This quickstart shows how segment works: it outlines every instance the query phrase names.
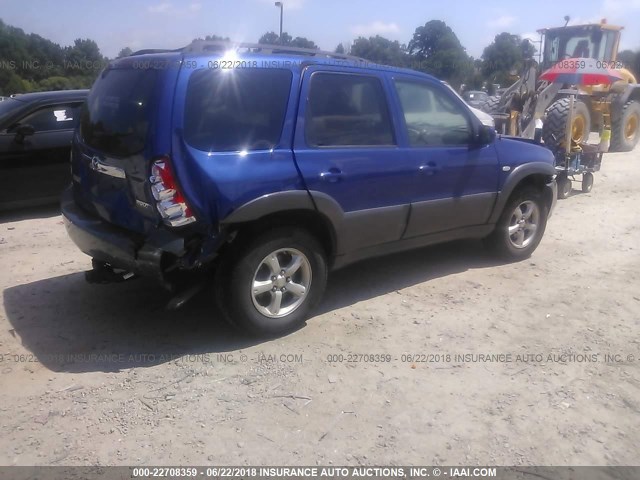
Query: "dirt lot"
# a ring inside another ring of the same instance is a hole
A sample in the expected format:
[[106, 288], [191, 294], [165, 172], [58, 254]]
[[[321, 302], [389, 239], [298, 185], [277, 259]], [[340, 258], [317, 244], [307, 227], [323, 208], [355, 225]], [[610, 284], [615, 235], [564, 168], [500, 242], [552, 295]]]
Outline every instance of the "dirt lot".
[[[609, 154], [590, 194], [577, 193], [558, 204], [541, 245], [530, 260], [514, 264], [500, 264], [487, 255], [479, 242], [463, 242], [369, 261], [335, 273], [320, 311], [304, 328], [284, 338], [263, 342], [243, 338], [218, 321], [204, 294], [178, 313], [164, 312], [165, 294], [145, 281], [105, 286], [86, 285], [82, 273], [91, 262], [70, 243], [55, 209], [31, 211], [0, 217], [0, 361], [0, 465], [174, 464], [489, 464], [614, 465], [637, 464], [640, 457], [640, 205], [640, 152], [628, 154]], [[503, 355], [492, 361], [464, 354]], [[377, 358], [359, 354], [389, 354]]]

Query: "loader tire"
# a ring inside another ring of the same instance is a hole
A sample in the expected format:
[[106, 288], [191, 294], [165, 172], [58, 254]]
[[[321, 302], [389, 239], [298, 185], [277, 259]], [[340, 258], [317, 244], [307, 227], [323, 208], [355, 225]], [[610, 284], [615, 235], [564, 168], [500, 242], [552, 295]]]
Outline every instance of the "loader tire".
[[481, 110], [489, 114], [503, 113], [499, 107], [500, 97], [496, 96], [490, 96], [485, 101], [480, 107]]
[[620, 114], [616, 116], [612, 119], [612, 128], [611, 135], [610, 152], [625, 152], [632, 151], [640, 138], [640, 102], [633, 100], [627, 102], [624, 106]]
[[[546, 118], [543, 125], [542, 136], [544, 143], [553, 150], [564, 148], [565, 144], [566, 127], [570, 117], [569, 107], [570, 99], [566, 97], [557, 100], [547, 109]], [[591, 118], [589, 110], [586, 104], [579, 100], [574, 100], [574, 122], [572, 130], [572, 139], [578, 142], [586, 142], [590, 133], [591, 123]]]

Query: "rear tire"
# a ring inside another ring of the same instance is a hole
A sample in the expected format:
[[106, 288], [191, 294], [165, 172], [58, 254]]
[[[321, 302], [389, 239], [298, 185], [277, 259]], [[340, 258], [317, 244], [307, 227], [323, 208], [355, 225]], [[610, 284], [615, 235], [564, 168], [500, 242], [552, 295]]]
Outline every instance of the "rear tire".
[[323, 248], [315, 238], [304, 230], [292, 227], [282, 227], [264, 233], [238, 249], [232, 260], [221, 266], [222, 270], [217, 276], [218, 303], [228, 322], [256, 336], [277, 336], [296, 329], [303, 325], [310, 311], [320, 302], [326, 286], [327, 276], [327, 263]]
[[[545, 144], [554, 151], [565, 147], [566, 128], [570, 118], [570, 114], [569, 109], [570, 99], [566, 97], [557, 100], [547, 109], [546, 116], [543, 126], [542, 137]], [[591, 128], [591, 118], [589, 110], [585, 103], [576, 99], [574, 102], [574, 128], [578, 130], [572, 138], [579, 142], [587, 142]]]
[[640, 103], [636, 101], [628, 101], [624, 106], [620, 115], [612, 119], [611, 143], [609, 151], [614, 152], [626, 152], [634, 149], [640, 138]]
[[538, 246], [543, 236], [546, 226], [548, 214], [548, 209], [541, 191], [528, 187], [514, 193], [507, 203], [493, 233], [485, 239], [485, 243], [500, 257], [509, 261], [518, 261], [528, 258]]

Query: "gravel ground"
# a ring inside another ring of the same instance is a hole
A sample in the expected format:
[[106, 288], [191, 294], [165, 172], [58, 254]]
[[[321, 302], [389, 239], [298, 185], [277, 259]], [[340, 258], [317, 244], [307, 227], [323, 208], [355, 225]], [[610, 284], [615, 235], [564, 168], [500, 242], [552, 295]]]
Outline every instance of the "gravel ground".
[[577, 193], [559, 202], [540, 247], [528, 261], [504, 265], [490, 257], [478, 242], [460, 242], [363, 262], [332, 275], [325, 302], [304, 329], [272, 341], [249, 340], [223, 325], [203, 294], [178, 312], [165, 312], [166, 294], [145, 280], [102, 286], [85, 284], [82, 271], [90, 268], [90, 259], [79, 252], [67, 237], [56, 209], [20, 212], [0, 217], [0, 384], [0, 465], [266, 464], [378, 464], [614, 465], [637, 464], [640, 458], [640, 215], [640, 152], [626, 154], [608, 154], [590, 195]]

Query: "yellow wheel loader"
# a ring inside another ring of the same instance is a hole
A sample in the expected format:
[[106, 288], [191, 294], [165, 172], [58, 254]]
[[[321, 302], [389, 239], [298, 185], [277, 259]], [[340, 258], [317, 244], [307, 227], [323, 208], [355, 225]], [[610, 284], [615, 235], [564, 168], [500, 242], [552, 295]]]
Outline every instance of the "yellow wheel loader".
[[[574, 143], [586, 142], [591, 132], [611, 132], [609, 151], [632, 151], [640, 138], [640, 88], [635, 77], [626, 67], [617, 61], [618, 49], [622, 27], [610, 25], [604, 20], [598, 24], [567, 26], [540, 30], [542, 50], [542, 65], [532, 60], [528, 60], [518, 80], [499, 97], [490, 97], [481, 108], [495, 117], [497, 128], [507, 134], [534, 139], [539, 120], [543, 121], [542, 138], [551, 149], [562, 148], [566, 143], [566, 132], [570, 131]], [[567, 58], [592, 58], [604, 69], [616, 69], [624, 80], [610, 85], [565, 85], [538, 80], [538, 74]], [[573, 104], [573, 116], [569, 113], [570, 103], [567, 93], [570, 90], [579, 92]], [[567, 129], [569, 120], [573, 124]]]

